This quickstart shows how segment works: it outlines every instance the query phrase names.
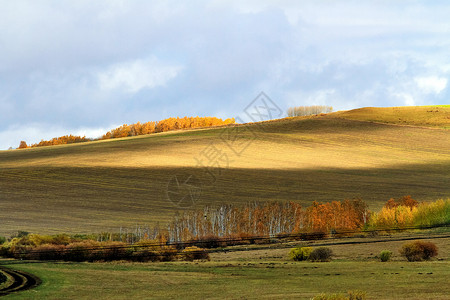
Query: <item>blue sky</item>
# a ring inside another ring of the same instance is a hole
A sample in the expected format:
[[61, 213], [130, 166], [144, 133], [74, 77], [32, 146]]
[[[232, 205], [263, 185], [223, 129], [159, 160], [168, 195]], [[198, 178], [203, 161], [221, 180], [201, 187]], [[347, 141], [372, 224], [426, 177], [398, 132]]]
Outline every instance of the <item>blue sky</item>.
[[21, 139], [30, 143], [70, 133], [95, 137], [118, 125], [162, 119], [173, 116], [215, 116], [224, 118], [240, 116], [247, 105], [263, 90], [284, 111], [290, 106], [321, 104], [331, 105], [337, 110], [369, 106], [387, 106], [448, 104], [450, 67], [450, 5], [449, 1], [255, 1], [120, 1], [116, 0], [78, 1], [0, 0], [0, 150], [18, 146]]

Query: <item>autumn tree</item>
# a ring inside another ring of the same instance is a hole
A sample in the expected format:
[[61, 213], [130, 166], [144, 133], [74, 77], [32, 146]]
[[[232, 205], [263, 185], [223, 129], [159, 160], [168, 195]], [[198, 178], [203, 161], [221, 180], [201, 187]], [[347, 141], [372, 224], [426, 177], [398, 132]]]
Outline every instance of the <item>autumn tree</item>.
[[333, 111], [333, 107], [331, 106], [318, 105], [314, 105], [312, 106], [306, 106], [290, 107], [287, 111], [288, 117], [305, 116], [318, 114], [323, 113], [329, 113]]
[[385, 204], [384, 207], [389, 208], [394, 208], [400, 206], [405, 206], [410, 208], [417, 207], [419, 203], [415, 200], [409, 195], [398, 198], [397, 200], [393, 198], [389, 199]]
[[89, 139], [88, 140], [85, 136], [81, 137], [82, 136], [65, 135], [67, 136], [56, 137], [50, 140], [42, 140], [38, 143], [36, 144], [32, 144], [31, 147], [35, 147], [48, 146], [66, 144], [76, 143], [88, 141]]
[[28, 148], [27, 143], [25, 141], [21, 141], [18, 148], [21, 149]]
[[169, 227], [169, 241], [183, 241], [187, 238], [195, 239], [232, 237], [271, 236], [282, 234], [293, 234], [301, 232], [328, 232], [334, 230], [344, 230], [352, 231], [362, 229], [366, 222], [369, 214], [366, 203], [359, 199], [354, 200], [336, 201], [326, 203], [314, 202], [306, 210], [302, 210], [301, 205], [293, 202], [281, 202], [249, 203], [243, 207], [236, 207], [229, 204], [216, 207], [206, 207], [202, 210], [185, 212], [181, 215], [177, 215]]
[[[111, 130], [104, 134], [100, 139], [118, 138], [148, 134], [159, 132], [163, 132], [172, 130], [215, 126], [232, 124], [236, 122], [234, 118], [224, 120], [213, 117], [192, 117], [188, 118], [188, 117], [181, 118], [177, 117], [178, 118], [170, 118], [162, 120], [158, 122], [147, 122], [143, 124], [139, 122], [130, 125], [126, 124]], [[85, 136], [81, 137], [82, 136], [65, 135], [67, 136], [56, 137], [50, 140], [42, 140], [38, 143], [30, 145], [32, 147], [37, 147], [84, 142], [89, 140]], [[18, 148], [27, 148], [26, 144], [23, 140]]]

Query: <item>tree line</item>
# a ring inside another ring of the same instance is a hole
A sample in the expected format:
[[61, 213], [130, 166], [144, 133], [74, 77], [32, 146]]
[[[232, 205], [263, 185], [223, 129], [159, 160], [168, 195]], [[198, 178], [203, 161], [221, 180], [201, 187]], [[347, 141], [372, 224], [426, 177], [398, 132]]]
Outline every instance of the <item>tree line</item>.
[[300, 204], [293, 202], [280, 202], [250, 203], [242, 207], [229, 204], [216, 207], [206, 207], [200, 210], [187, 211], [180, 215], [176, 215], [166, 230], [159, 230], [157, 234], [165, 236], [169, 242], [181, 242], [206, 239], [220, 239], [225, 238], [236, 239], [254, 236], [273, 237], [280, 235], [302, 233], [315, 233], [319, 236], [342, 232], [351, 232], [367, 230], [402, 229], [402, 228], [421, 227], [450, 224], [450, 199], [419, 203], [410, 196], [405, 196], [400, 198], [388, 200], [379, 212], [370, 211], [366, 203], [360, 199], [327, 202], [323, 203], [314, 201], [310, 206], [303, 208]]
[[176, 117], [178, 118], [170, 118], [162, 120], [158, 122], [150, 122], [142, 123], [138, 122], [130, 125], [125, 124], [106, 133], [99, 139], [106, 139], [142, 135], [161, 132], [182, 129], [198, 128], [216, 126], [226, 125], [235, 123], [235, 119], [233, 118], [223, 120], [215, 117], [186, 117], [182, 118]]
[[38, 143], [27, 145], [26, 141], [21, 141], [18, 148], [20, 149], [47, 146], [67, 144], [77, 143], [95, 140], [100, 140], [133, 136], [143, 135], [174, 130], [181, 129], [198, 128], [234, 124], [236, 119], [232, 118], [223, 120], [215, 117], [186, 117], [182, 118], [176, 117], [178, 118], [170, 118], [159, 121], [154, 121], [143, 123], [138, 122], [130, 125], [126, 124], [107, 132], [98, 139], [89, 139], [85, 137], [69, 135], [54, 138], [50, 140], [42, 140]]
[[0, 239], [0, 255], [19, 258], [79, 260], [112, 260], [116, 259], [145, 260], [171, 260], [180, 255], [185, 258], [198, 255], [206, 259], [205, 251], [196, 247], [211, 248], [242, 244], [267, 243], [272, 240], [313, 239], [325, 238], [329, 235], [350, 234], [367, 231], [372, 231], [430, 227], [450, 224], [450, 199], [419, 203], [408, 195], [397, 199], [389, 199], [379, 212], [370, 212], [362, 199], [326, 202], [314, 202], [304, 209], [299, 203], [288, 202], [249, 203], [243, 206], [225, 205], [214, 207], [208, 206], [202, 209], [189, 211], [176, 215], [166, 227], [138, 228], [133, 232], [124, 231], [94, 235], [80, 235], [70, 236], [66, 235], [46, 236], [23, 232], [7, 241]]
[[139, 226], [132, 230], [120, 228], [120, 232], [112, 233], [103, 233], [97, 236], [98, 241], [112, 240], [133, 243], [143, 240], [156, 240], [173, 244], [184, 243], [212, 247], [219, 245], [246, 243], [260, 236], [262, 241], [272, 237], [301, 234], [305, 238], [319, 238], [331, 234], [369, 230], [400, 229], [404, 228], [433, 226], [445, 224], [450, 224], [450, 199], [419, 203], [410, 196], [406, 196], [396, 199], [389, 199], [379, 212], [370, 211], [366, 203], [360, 199], [354, 199], [341, 201], [321, 202], [314, 201], [310, 206], [306, 207], [294, 202], [254, 202], [243, 205], [235, 205], [229, 204], [217, 206], [206, 206], [202, 209], [190, 210], [175, 215], [170, 223], [165, 226], [143, 227]]
[[21, 141], [19, 147], [19, 149], [28, 148], [57, 145], [77, 143], [89, 141], [90, 139], [86, 138], [85, 136], [81, 137], [81, 136], [66, 135], [64, 136], [52, 138], [51, 140], [42, 140], [38, 143], [32, 144], [28, 146], [25, 141]]
[[445, 200], [441, 199], [433, 202], [426, 202], [420, 203], [413, 199], [409, 195], [396, 200], [391, 198], [380, 211], [371, 213], [370, 219], [368, 225], [369, 229], [397, 228], [418, 227], [438, 225], [446, 224], [450, 224], [450, 199]]
[[322, 203], [314, 201], [311, 205], [304, 210], [300, 204], [293, 202], [280, 202], [250, 203], [241, 208], [230, 204], [217, 207], [206, 207], [201, 210], [186, 212], [181, 215], [176, 215], [167, 230], [167, 239], [172, 242], [177, 241], [186, 241], [208, 237], [215, 237], [219, 238], [241, 236], [273, 236], [301, 232], [327, 232], [333, 229], [346, 230], [354, 230], [362, 227], [367, 222], [369, 215], [368, 206], [360, 199], [352, 199], [354, 200], [336, 201]]
[[288, 108], [287, 112], [288, 116], [289, 117], [306, 116], [319, 114], [324, 113], [329, 113], [333, 111], [333, 107], [331, 106], [319, 105], [314, 105], [312, 106], [302, 106], [292, 107]]

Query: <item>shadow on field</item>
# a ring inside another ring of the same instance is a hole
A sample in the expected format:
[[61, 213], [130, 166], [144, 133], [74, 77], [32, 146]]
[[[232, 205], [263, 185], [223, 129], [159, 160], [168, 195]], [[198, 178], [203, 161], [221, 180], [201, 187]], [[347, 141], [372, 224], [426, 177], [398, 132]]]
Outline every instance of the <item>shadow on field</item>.
[[308, 205], [313, 201], [324, 201], [341, 200], [358, 197], [367, 202], [372, 210], [379, 209], [388, 198], [410, 195], [416, 200], [423, 201], [450, 197], [450, 163], [446, 162], [441, 164], [413, 165], [400, 165], [389, 168], [359, 169], [307, 169], [285, 170], [263, 169], [221, 169], [214, 178], [202, 168], [74, 168], [31, 167], [0, 170], [0, 191], [2, 230], [1, 235], [19, 230], [46, 232], [85, 232], [117, 229], [121, 226], [133, 228], [138, 224], [165, 222], [182, 209], [171, 201], [168, 194], [169, 183], [176, 176], [195, 176], [198, 180], [199, 191], [192, 200], [194, 208], [223, 203], [244, 203], [250, 201], [293, 201]]

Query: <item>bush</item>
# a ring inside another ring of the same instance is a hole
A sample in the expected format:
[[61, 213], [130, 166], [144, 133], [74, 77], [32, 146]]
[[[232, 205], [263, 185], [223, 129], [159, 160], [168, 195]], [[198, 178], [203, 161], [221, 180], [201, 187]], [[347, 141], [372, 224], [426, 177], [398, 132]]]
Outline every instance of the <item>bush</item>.
[[6, 238], [2, 236], [0, 236], [0, 245], [4, 244], [6, 242]]
[[159, 258], [160, 256], [160, 261], [174, 261], [177, 257], [178, 252], [175, 248], [169, 247], [162, 247], [158, 252]]
[[221, 247], [225, 247], [227, 243], [219, 238], [219, 237], [213, 235], [209, 235], [207, 236], [206, 236], [196, 240], [192, 240], [188, 241], [188, 244], [192, 244], [194, 246], [201, 248], [208, 248], [208, 249]]
[[309, 260], [314, 261], [319, 261], [323, 262], [331, 260], [332, 252], [333, 251], [329, 248], [325, 247], [320, 247], [313, 249], [309, 256]]
[[148, 249], [140, 249], [142, 250], [137, 250], [131, 253], [130, 258], [132, 261], [143, 262], [153, 261], [152, 262], [160, 261], [162, 260], [160, 255], [156, 252]]
[[28, 236], [30, 233], [26, 231], [19, 230], [15, 236], [12, 237], [16, 237], [19, 238]]
[[308, 259], [312, 251], [312, 248], [310, 247], [299, 247], [295, 248], [292, 248], [289, 253], [290, 260], [291, 259], [295, 261], [303, 261]]
[[404, 244], [399, 251], [401, 255], [405, 257], [409, 261], [417, 261], [428, 260], [432, 257], [437, 256], [438, 252], [437, 246], [433, 242], [414, 241], [416, 242], [408, 243]]
[[386, 250], [382, 250], [380, 253], [380, 259], [382, 262], [386, 262], [389, 261], [393, 253], [391, 252], [393, 251]]
[[95, 241], [89, 240], [84, 241], [71, 243], [68, 245], [66, 247], [65, 259], [69, 261], [91, 261], [96, 260], [99, 258], [95, 255], [94, 251], [100, 247], [100, 243]]
[[10, 256], [9, 249], [3, 245], [1, 246], [0, 247], [0, 257], [6, 257]]
[[45, 244], [44, 244], [36, 247], [27, 253], [27, 259], [42, 260], [64, 260], [65, 248], [67, 248], [63, 245]]
[[185, 260], [190, 261], [196, 260], [199, 259], [204, 259], [208, 260], [210, 259], [209, 254], [205, 249], [202, 249], [195, 246], [191, 246], [184, 249], [182, 252]]
[[99, 255], [99, 260], [103, 260], [108, 261], [126, 259], [131, 255], [130, 250], [127, 244], [123, 242], [107, 241], [109, 242], [103, 242], [102, 245]]

